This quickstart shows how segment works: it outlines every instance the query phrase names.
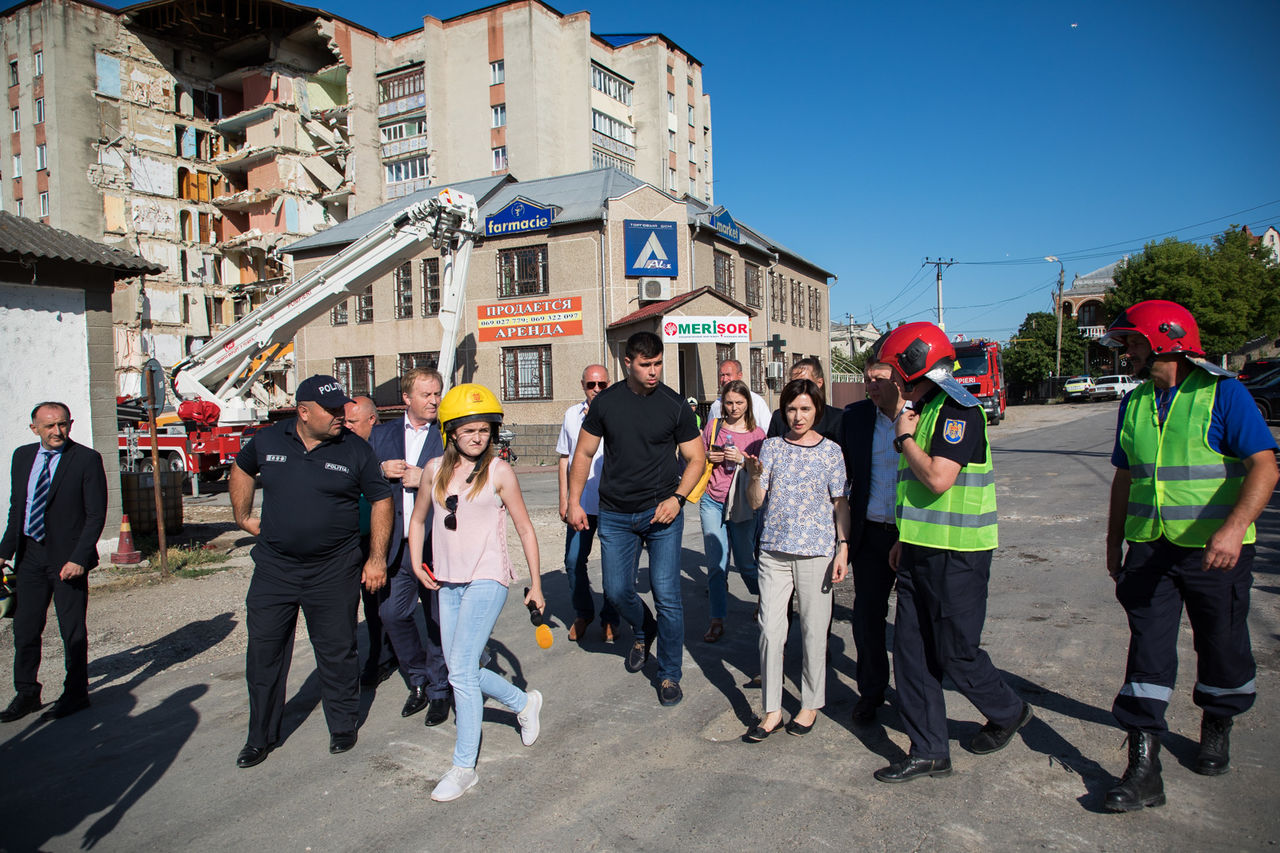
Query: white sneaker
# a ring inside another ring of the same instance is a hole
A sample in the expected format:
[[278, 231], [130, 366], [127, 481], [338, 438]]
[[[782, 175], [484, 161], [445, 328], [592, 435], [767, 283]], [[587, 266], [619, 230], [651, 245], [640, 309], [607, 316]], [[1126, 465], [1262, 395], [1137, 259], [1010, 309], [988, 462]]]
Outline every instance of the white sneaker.
[[539, 690], [527, 690], [527, 700], [525, 708], [517, 715], [517, 721], [521, 728], [521, 735], [522, 743], [527, 747], [533, 745], [538, 738], [540, 731], [540, 714], [543, 704], [543, 697]]
[[447, 802], [455, 800], [478, 782], [478, 775], [474, 769], [454, 766], [443, 776], [431, 794], [431, 799], [438, 802]]

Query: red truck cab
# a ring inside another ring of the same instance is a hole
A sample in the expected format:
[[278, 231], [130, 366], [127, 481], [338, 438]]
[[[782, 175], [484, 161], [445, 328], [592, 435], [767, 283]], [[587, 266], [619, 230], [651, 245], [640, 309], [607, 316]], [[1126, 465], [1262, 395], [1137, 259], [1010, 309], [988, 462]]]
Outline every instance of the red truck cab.
[[980, 401], [987, 415], [988, 423], [994, 425], [999, 423], [1004, 416], [1007, 405], [1007, 390], [1003, 369], [1001, 350], [998, 342], [979, 339], [955, 341], [957, 364], [954, 373], [957, 380]]

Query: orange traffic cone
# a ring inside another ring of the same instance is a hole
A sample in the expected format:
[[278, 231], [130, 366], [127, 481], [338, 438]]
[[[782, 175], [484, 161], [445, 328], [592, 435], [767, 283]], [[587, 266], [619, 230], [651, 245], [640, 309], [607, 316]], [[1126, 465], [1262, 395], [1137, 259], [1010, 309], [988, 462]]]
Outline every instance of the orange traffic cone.
[[112, 563], [119, 565], [131, 565], [140, 563], [142, 559], [141, 551], [136, 550], [132, 540], [131, 527], [127, 514], [122, 515], [118, 546], [119, 550], [110, 555]]

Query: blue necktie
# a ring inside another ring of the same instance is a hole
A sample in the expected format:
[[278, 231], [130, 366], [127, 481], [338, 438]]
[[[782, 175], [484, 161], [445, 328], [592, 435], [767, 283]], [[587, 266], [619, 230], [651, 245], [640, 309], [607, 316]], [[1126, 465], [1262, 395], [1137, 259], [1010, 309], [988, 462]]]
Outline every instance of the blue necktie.
[[45, 515], [51, 482], [50, 466], [54, 454], [45, 450], [42, 454], [44, 458], [42, 467], [37, 480], [32, 500], [28, 529], [30, 537], [39, 541], [43, 541], [45, 537]]

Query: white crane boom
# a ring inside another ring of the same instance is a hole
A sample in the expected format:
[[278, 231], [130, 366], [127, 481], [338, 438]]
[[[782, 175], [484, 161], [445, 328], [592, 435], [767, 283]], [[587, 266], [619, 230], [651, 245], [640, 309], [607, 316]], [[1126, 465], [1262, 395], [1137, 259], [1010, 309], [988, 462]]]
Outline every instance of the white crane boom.
[[371, 283], [414, 255], [423, 241], [430, 240], [441, 253], [442, 333], [440, 370], [447, 384], [452, 374], [469, 257], [477, 234], [478, 208], [472, 195], [446, 188], [436, 196], [402, 210], [211, 339], [201, 349], [172, 368], [173, 387], [180, 400], [200, 399], [214, 403], [221, 409], [220, 424], [245, 425], [266, 420], [268, 399], [256, 380], [303, 326], [319, 317], [349, 296], [363, 292]]

